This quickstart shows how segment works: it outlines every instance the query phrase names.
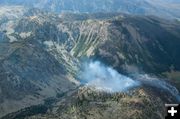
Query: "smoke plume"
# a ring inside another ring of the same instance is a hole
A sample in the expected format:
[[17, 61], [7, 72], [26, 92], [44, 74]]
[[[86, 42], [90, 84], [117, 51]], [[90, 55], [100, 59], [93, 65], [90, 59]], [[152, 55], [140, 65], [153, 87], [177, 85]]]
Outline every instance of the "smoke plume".
[[117, 71], [110, 67], [104, 65], [98, 61], [92, 61], [88, 63], [85, 63], [84, 65], [84, 69], [81, 76], [82, 82], [83, 83], [84, 83], [88, 86], [93, 87], [98, 90], [110, 92], [118, 92], [127, 91], [128, 89], [136, 87], [140, 85], [140, 83], [139, 82], [132, 79], [123, 75], [119, 74]]
[[163, 80], [157, 78], [146, 74], [132, 74], [131, 76], [132, 78], [122, 75], [112, 68], [104, 65], [101, 62], [97, 61], [89, 61], [91, 62], [86, 62], [83, 66], [83, 70], [80, 75], [81, 83], [86, 85], [86, 86], [95, 88], [96, 90], [110, 92], [112, 93], [117, 92], [124, 92], [129, 90], [130, 89], [138, 87], [144, 85], [142, 84], [146, 84], [148, 86], [163, 90], [170, 94], [174, 97], [180, 102], [180, 97], [179, 92], [175, 87], [168, 83]]
[[150, 76], [146, 74], [138, 74], [134, 76], [135, 79], [139, 81], [143, 84], [145, 84], [149, 86], [164, 90], [165, 91], [169, 93], [173, 96], [180, 102], [180, 94], [177, 88], [173, 86], [167, 82], [164, 81], [164, 80], [156, 78], [157, 77]]

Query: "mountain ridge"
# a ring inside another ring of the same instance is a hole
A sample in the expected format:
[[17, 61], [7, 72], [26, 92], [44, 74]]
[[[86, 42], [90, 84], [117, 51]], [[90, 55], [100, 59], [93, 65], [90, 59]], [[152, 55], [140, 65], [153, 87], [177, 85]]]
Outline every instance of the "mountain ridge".
[[30, 2], [31, 1], [25, 0], [21, 0], [9, 1], [1, 0], [0, 3], [3, 5], [20, 5], [25, 6], [31, 8], [39, 8], [45, 10], [54, 12], [58, 13], [63, 12], [85, 13], [105, 12], [120, 12], [132, 14], [149, 15], [154, 15], [166, 18], [179, 18], [180, 16], [179, 11], [180, 13], [179, 5], [180, 7], [180, 3], [179, 1], [175, 1], [167, 0], [166, 1], [162, 0], [150, 1], [152, 0], [134, 0], [133, 2], [130, 0], [120, 0], [122, 1], [116, 0], [91, 0], [91, 2], [90, 2], [86, 0], [75, 0], [77, 1], [71, 0], [52, 0], [54, 1], [49, 0], [43, 1], [45, 0], [34, 0]]
[[[95, 109], [107, 109], [103, 107], [109, 103], [112, 107], [116, 102], [123, 105], [130, 104], [134, 104], [134, 108], [136, 108], [141, 112], [145, 104], [151, 105], [150, 112], [146, 112], [151, 114], [156, 106], [152, 104], [153, 100], [156, 104], [174, 101], [174, 97], [168, 98], [168, 95], [163, 91], [156, 89], [153, 90], [152, 87], [142, 85], [142, 87], [138, 88], [132, 95], [120, 93], [109, 98], [108, 96], [103, 99], [103, 93], [90, 90], [82, 87], [82, 91], [81, 89], [79, 77], [81, 70], [82, 63], [88, 59], [98, 60], [110, 67], [114, 68], [119, 73], [125, 74], [129, 76], [135, 73], [147, 73], [162, 77], [164, 72], [179, 71], [180, 52], [180, 22], [173, 20], [166, 20], [158, 17], [150, 16], [132, 15], [117, 13], [112, 13], [78, 14], [66, 13], [60, 15], [38, 9], [31, 9], [26, 11], [22, 14], [18, 14], [14, 17], [3, 15], [1, 16], [7, 20], [3, 20], [0, 25], [0, 79], [0, 94], [1, 98], [0, 107], [1, 117], [10, 113], [10, 119], [19, 114], [30, 113], [35, 108], [39, 109], [38, 106], [44, 111], [43, 104], [45, 105], [48, 98], [57, 98], [58, 105], [53, 103], [48, 109], [54, 108], [57, 109], [63, 106], [61, 100], [62, 102], [64, 98], [68, 113], [64, 113], [63, 117], [67, 117], [72, 114], [82, 117], [81, 113], [74, 113], [74, 105], [76, 101], [81, 103], [82, 105], [78, 107], [79, 111], [85, 108], [91, 112], [96, 106], [88, 108], [86, 106], [94, 103], [101, 106]], [[52, 118], [56, 118], [62, 112], [59, 110], [55, 110], [58, 112], [55, 115], [51, 113]], [[40, 118], [44, 116], [48, 118], [48, 115], [35, 114], [28, 117], [34, 116]], [[124, 96], [120, 102], [113, 100], [119, 96]], [[162, 113], [160, 110], [164, 107], [161, 104], [157, 109], [162, 117]], [[175, 85], [180, 83], [169, 79], [166, 80]], [[98, 112], [94, 114], [98, 117], [101, 113]], [[141, 113], [131, 112], [135, 115]], [[93, 95], [99, 95], [95, 99]], [[75, 99], [75, 101], [70, 102], [71, 99]], [[158, 96], [158, 100], [153, 99]], [[167, 100], [162, 100], [165, 96]], [[64, 94], [69, 96], [62, 97]], [[159, 95], [155, 95], [157, 92]]]

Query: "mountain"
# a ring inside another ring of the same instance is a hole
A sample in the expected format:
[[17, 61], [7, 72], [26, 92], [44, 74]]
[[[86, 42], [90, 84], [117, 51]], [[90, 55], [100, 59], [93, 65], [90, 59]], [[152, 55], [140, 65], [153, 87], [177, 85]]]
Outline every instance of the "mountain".
[[23, 14], [25, 16], [15, 21], [9, 21], [3, 24], [2, 31], [6, 31], [6, 37], [8, 37], [10, 42], [16, 39], [16, 41], [24, 41], [24, 39], [34, 39], [38, 43], [44, 46], [47, 51], [50, 51], [47, 48], [61, 48], [76, 58], [86, 57], [102, 59], [107, 64], [109, 64], [118, 69], [123, 69], [124, 64], [132, 65], [139, 68], [140, 70], [151, 73], [161, 73], [166, 71], [170, 71], [170, 67], [174, 65], [174, 70], [179, 70], [180, 65], [178, 61], [180, 57], [179, 53], [180, 35], [179, 37], [180, 29], [180, 25], [178, 21], [172, 20], [167, 20], [156, 17], [150, 16], [134, 16], [118, 13], [110, 13], [80, 14], [70, 14], [72, 13], [58, 15], [44, 12], [40, 10], [36, 9], [32, 9]]
[[[18, 29], [18, 25], [21, 25], [21, 20], [26, 20], [20, 18], [19, 21], [16, 17], [16, 20], [9, 18], [11, 20], [7, 20], [2, 23], [1, 26], [3, 29], [0, 33], [1, 42], [0, 43], [0, 98], [1, 96], [0, 103], [1, 110], [0, 113], [0, 117], [10, 112], [16, 111], [23, 108], [43, 103], [45, 99], [51, 98], [61, 94], [76, 87], [77, 80], [76, 82], [71, 77], [72, 73], [68, 70], [75, 71], [76, 67], [77, 64], [75, 59], [68, 55], [66, 51], [62, 52], [57, 51], [58, 48], [50, 49], [48, 50], [45, 45], [40, 44], [40, 39], [36, 39], [31, 33], [21, 32], [22, 29]], [[29, 30], [33, 30], [32, 25], [37, 23], [34, 21], [26, 21], [27, 25], [29, 25]], [[51, 26], [49, 22], [47, 25], [43, 25], [43, 27], [47, 27], [48, 30]], [[41, 29], [41, 26], [37, 27], [37, 28]], [[28, 30], [28, 28], [24, 27], [24, 29]], [[67, 60], [67, 64], [65, 64], [65, 60]], [[71, 69], [67, 68], [71, 65]]]
[[[134, 90], [130, 90], [130, 93], [105, 94], [91, 89], [87, 89], [80, 85], [80, 75], [84, 61], [91, 59], [100, 61], [118, 72], [133, 78], [132, 74], [141, 73], [153, 74], [157, 77], [170, 76], [164, 75], [180, 71], [180, 22], [177, 20], [167, 20], [152, 16], [148, 16], [130, 15], [122, 13], [95, 13], [91, 14], [83, 13], [76, 14], [70, 13], [56, 14], [38, 9], [25, 9], [21, 6], [14, 6], [16, 9], [6, 6], [6, 10], [3, 6], [4, 14], [0, 14], [1, 21], [0, 28], [0, 98], [0, 116], [5, 119], [24, 118], [55, 118], [62, 115], [62, 118], [70, 118], [74, 115], [80, 118], [91, 118], [91, 112], [98, 118], [105, 117], [106, 114], [101, 111], [106, 109], [107, 117], [112, 118], [119, 116], [118, 109], [121, 113], [120, 105], [126, 105], [126, 111], [120, 117], [124, 118], [127, 114], [127, 110], [131, 107], [137, 111], [131, 111], [130, 119], [133, 115], [146, 118], [148, 116], [154, 118], [163, 118], [163, 113], [164, 103], [171, 103], [179, 101], [176, 96], [167, 91], [163, 89], [159, 89], [160, 85], [155, 87], [146, 83]], [[170, 78], [166, 81], [175, 86], [179, 89], [180, 82]], [[143, 110], [145, 109], [146, 105], [150, 105], [146, 114], [142, 115]], [[114, 117], [109, 117], [113, 109], [116, 109]], [[154, 109], [158, 114], [153, 116]], [[175, 92], [179, 95], [178, 91]]]
[[132, 14], [147, 15], [154, 15], [166, 18], [179, 18], [180, 16], [180, 2], [177, 0], [132, 0], [134, 1], [128, 0], [34, 0], [28, 1], [30, 0], [0, 0], [0, 4], [3, 5], [19, 5], [32, 8], [33, 7], [41, 9], [58, 13], [63, 12], [69, 12], [84, 13], [88, 13], [107, 12], [120, 12]]
[[[53, 109], [46, 114], [42, 114], [26, 117], [26, 119], [49, 118], [53, 119], [60, 118], [64, 119], [66, 118], [73, 119], [73, 117], [80, 118], [85, 118], [89, 119], [93, 118], [104, 119], [110, 119], [108, 118], [115, 119], [120, 118], [124, 119], [125, 118], [130, 119], [134, 117], [136, 118], [161, 119], [165, 116], [164, 111], [163, 101], [161, 99], [154, 96], [151, 91], [142, 89], [135, 90], [130, 92], [131, 96], [125, 93], [118, 94], [120, 93], [113, 94], [103, 93], [99, 93], [96, 91], [92, 90], [88, 88], [82, 88], [77, 92], [75, 92], [71, 94], [71, 98], [70, 99], [67, 95], [63, 97], [67, 100], [56, 102], [54, 107], [50, 108]], [[152, 113], [152, 112], [156, 112], [157, 113]], [[148, 106], [148, 108], [144, 108]]]

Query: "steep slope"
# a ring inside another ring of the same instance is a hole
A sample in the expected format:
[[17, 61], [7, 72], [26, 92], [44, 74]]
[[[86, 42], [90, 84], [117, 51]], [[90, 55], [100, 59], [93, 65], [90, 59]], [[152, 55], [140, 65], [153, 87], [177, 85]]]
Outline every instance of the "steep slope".
[[[2, 31], [1, 35], [0, 50], [0, 98], [1, 96], [0, 103], [0, 118], [4, 115], [21, 109], [30, 106], [39, 104], [43, 104], [45, 99], [57, 96], [67, 91], [76, 87], [77, 81], [74, 81], [74, 75], [73, 71], [76, 71], [77, 62], [73, 69], [73, 64], [77, 61], [72, 57], [66, 53], [68, 51], [61, 52], [62, 50], [59, 51], [54, 45], [50, 47], [45, 47], [47, 46], [41, 44], [39, 40], [32, 36], [31, 34], [27, 35], [17, 33], [18, 31], [17, 29], [13, 29], [11, 34], [17, 39], [13, 41], [8, 38], [9, 34], [9, 27], [5, 27], [6, 31]], [[18, 20], [13, 23], [15, 26]]]
[[[173, 71], [179, 71], [180, 65], [179, 63], [180, 59], [180, 23], [177, 21], [166, 20], [155, 17], [145, 16], [147, 17], [126, 15], [118, 13], [97, 14], [64, 14], [58, 15], [36, 9], [32, 9], [23, 13], [23, 17], [18, 17], [6, 21], [1, 24], [0, 35], [0, 97], [4, 97], [0, 99], [0, 116], [20, 110], [19, 112], [8, 115], [4, 118], [11, 118], [15, 115], [27, 113], [31, 108], [32, 105], [43, 104], [44, 100], [50, 98], [59, 98], [55, 101], [62, 101], [61, 98], [67, 92], [72, 93], [68, 91], [75, 88], [78, 86], [78, 79], [82, 61], [89, 59], [93, 59], [98, 60], [124, 74], [130, 74], [140, 72], [151, 73], [155, 75], [161, 75], [161, 73], [171, 71], [173, 66]], [[151, 110], [154, 110], [156, 106], [152, 104], [157, 90], [153, 91], [148, 87], [145, 101], [149, 101], [148, 104], [152, 106]], [[162, 97], [167, 97], [164, 93], [158, 92], [159, 100], [154, 102], [163, 104], [165, 102]], [[83, 105], [78, 109], [80, 110], [87, 108], [87, 113], [84, 111], [85, 115], [92, 111], [94, 107], [90, 109]], [[77, 96], [79, 95], [70, 95], [67, 100], [75, 99], [70, 96]], [[157, 111], [160, 111], [163, 107], [161, 104]], [[111, 108], [116, 102], [110, 102]], [[105, 100], [105, 103], [100, 106], [108, 104], [108, 100]], [[156, 115], [157, 118], [162, 116], [162, 113]], [[132, 95], [136, 97], [140, 95], [137, 89], [137, 95]], [[73, 112], [65, 113], [65, 117]], [[120, 104], [125, 104], [121, 99]], [[171, 98], [168, 102], [174, 102]], [[81, 119], [82, 115], [76, 115]], [[42, 109], [45, 114], [47, 110]], [[67, 101], [68, 105], [73, 105]], [[101, 109], [97, 107], [97, 112]], [[144, 88], [142, 92], [146, 92]], [[142, 103], [143, 107], [146, 103]], [[138, 112], [137, 116], [142, 112]], [[59, 115], [59, 111], [55, 116]], [[90, 105], [91, 101], [87, 104]], [[129, 100], [127, 102], [129, 105]]]
[[[179, 33], [180, 35], [179, 22], [166, 21], [159, 19], [151, 17], [128, 17], [121, 20], [114, 20], [110, 21], [109, 32], [109, 40], [104, 43], [98, 48], [96, 56], [100, 56], [101, 59], [110, 64], [118, 68], [124, 64], [127, 64], [127, 69], [131, 67], [137, 69], [134, 67], [138, 67], [143, 71], [153, 73], [161, 73], [166, 71], [170, 71], [170, 67], [173, 66], [175, 70], [179, 70], [180, 64], [179, 65], [180, 38]], [[134, 72], [138, 72], [135, 69]]]
[[1, 55], [0, 66], [0, 91], [1, 89], [0, 95], [1, 99], [0, 102], [1, 112], [0, 114], [1, 116], [10, 112], [19, 110], [19, 109], [33, 105], [43, 103], [43, 100], [50, 97], [56, 97], [56, 95], [67, 91], [74, 88], [75, 84], [67, 77], [67, 72], [65, 68], [50, 54], [42, 49], [38, 46], [30, 43], [30, 42], [26, 43], [22, 42], [24, 43], [2, 44], [0, 50]]
[[[114, 67], [120, 71], [124, 69], [129, 71], [135, 69], [140, 69], [138, 70], [134, 70], [134, 72], [141, 71], [152, 73], [159, 74], [166, 71], [170, 71], [172, 66], [173, 66], [175, 70], [179, 71], [180, 64], [179, 63], [180, 56], [179, 52], [180, 40], [180, 25], [178, 21], [175, 21], [160, 19], [156, 17], [150, 17], [132, 16], [120, 14], [107, 14], [104, 16], [101, 13], [101, 18], [99, 18], [98, 14], [88, 15], [85, 14], [81, 16], [75, 17], [69, 13], [68, 15], [61, 16], [61, 18], [66, 20], [67, 22], [62, 22], [63, 26], [66, 25], [66, 27], [61, 27], [66, 30], [59, 29], [65, 33], [67, 33], [68, 44], [72, 44], [72, 48], [70, 48], [70, 52], [73, 56], [81, 58], [84, 57], [88, 57], [96, 59], [101, 60], [107, 64]], [[67, 17], [71, 19], [71, 21], [67, 21]], [[111, 16], [111, 18], [105, 17], [107, 15]], [[72, 34], [77, 34], [73, 37]]]

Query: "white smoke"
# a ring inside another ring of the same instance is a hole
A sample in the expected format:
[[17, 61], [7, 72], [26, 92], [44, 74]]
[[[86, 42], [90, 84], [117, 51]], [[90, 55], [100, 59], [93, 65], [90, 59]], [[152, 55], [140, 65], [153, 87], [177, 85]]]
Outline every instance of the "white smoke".
[[83, 84], [84, 84], [89, 87], [95, 88], [96, 90], [110, 92], [114, 93], [115, 92], [124, 92], [129, 90], [130, 89], [135, 88], [141, 85], [141, 84], [145, 84], [148, 86], [149, 86], [163, 90], [169, 93], [173, 96], [176, 97], [177, 100], [180, 101], [180, 96], [179, 92], [175, 87], [161, 79], [145, 74], [135, 74], [131, 76], [132, 78], [128, 77], [118, 73], [117, 71], [110, 67], [103, 65], [101, 62], [97, 61], [89, 61], [91, 62], [86, 62], [83, 67], [83, 70], [80, 76], [81, 82]]
[[143, 84], [144, 84], [157, 88], [162, 89], [167, 92], [174, 96], [175, 98], [176, 96], [176, 98], [180, 103], [180, 94], [177, 88], [168, 83], [163, 80], [159, 79], [155, 77], [150, 76], [146, 74], [138, 74], [134, 76], [135, 79], [139, 81]]
[[140, 83], [139, 82], [132, 79], [123, 75], [119, 74], [117, 71], [110, 67], [108, 67], [102, 64], [98, 61], [92, 62], [92, 61], [88, 63], [87, 62], [84, 66], [84, 69], [81, 76], [82, 82], [84, 82], [87, 86], [92, 87], [98, 90], [110, 92], [118, 92], [127, 91], [128, 89], [136, 87], [140, 85]]

